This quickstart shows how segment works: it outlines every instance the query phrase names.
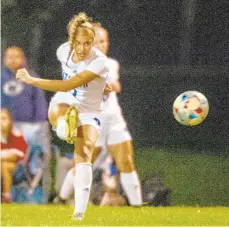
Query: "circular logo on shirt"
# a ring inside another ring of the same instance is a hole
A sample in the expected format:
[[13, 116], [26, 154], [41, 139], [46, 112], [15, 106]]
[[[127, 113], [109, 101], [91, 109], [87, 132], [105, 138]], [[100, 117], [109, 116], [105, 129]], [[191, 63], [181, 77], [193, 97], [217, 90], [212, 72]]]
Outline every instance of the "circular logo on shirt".
[[21, 94], [24, 89], [24, 85], [23, 82], [14, 80], [9, 80], [11, 81], [6, 82], [3, 87], [3, 91], [6, 95], [11, 96], [16, 96], [20, 94]]

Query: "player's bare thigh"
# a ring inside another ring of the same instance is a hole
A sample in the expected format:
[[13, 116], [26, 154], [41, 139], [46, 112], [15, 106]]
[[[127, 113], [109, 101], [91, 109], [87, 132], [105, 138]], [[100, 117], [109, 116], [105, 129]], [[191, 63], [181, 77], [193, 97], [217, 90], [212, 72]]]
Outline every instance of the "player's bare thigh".
[[102, 147], [95, 147], [93, 150], [91, 162], [93, 164], [101, 152], [102, 151]]
[[74, 156], [75, 164], [83, 163], [88, 162], [86, 163], [91, 163], [92, 157], [92, 155], [96, 142], [98, 138], [99, 134], [97, 130], [94, 126], [90, 125], [82, 125], [78, 127], [77, 134], [77, 138], [75, 144], [75, 154]]
[[112, 155], [113, 156], [118, 169], [119, 169], [120, 172], [132, 172], [134, 169], [133, 151], [133, 147], [132, 140], [129, 140], [118, 144], [110, 145], [108, 145], [108, 150]]
[[64, 103], [60, 103], [53, 106], [53, 107], [49, 109], [48, 114], [49, 121], [51, 125], [55, 128], [57, 127], [57, 121], [59, 117], [63, 117], [70, 106], [67, 104]]

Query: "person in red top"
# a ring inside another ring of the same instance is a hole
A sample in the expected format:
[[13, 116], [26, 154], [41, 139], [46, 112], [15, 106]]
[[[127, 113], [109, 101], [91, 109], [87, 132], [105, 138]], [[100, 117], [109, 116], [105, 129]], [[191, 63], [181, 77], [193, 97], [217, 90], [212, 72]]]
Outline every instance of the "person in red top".
[[11, 200], [10, 192], [12, 185], [12, 177], [13, 173], [17, 166], [17, 163], [25, 158], [26, 153], [27, 149], [27, 144], [22, 134], [19, 130], [14, 128], [12, 118], [8, 110], [6, 109], [1, 109], [1, 150], [0, 155], [1, 163], [2, 189], [3, 202], [9, 203]]

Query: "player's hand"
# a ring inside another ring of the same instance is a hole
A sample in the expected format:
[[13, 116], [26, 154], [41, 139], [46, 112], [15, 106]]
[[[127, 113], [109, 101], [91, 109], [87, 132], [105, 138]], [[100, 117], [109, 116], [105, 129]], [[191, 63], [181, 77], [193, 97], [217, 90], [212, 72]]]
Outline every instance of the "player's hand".
[[18, 79], [28, 84], [31, 84], [33, 81], [33, 77], [30, 76], [28, 72], [24, 67], [23, 69], [21, 69], [17, 70], [16, 77], [16, 79]]
[[112, 86], [110, 86], [110, 85], [106, 83], [106, 85], [104, 89], [104, 93], [105, 95], [111, 92], [112, 92]]

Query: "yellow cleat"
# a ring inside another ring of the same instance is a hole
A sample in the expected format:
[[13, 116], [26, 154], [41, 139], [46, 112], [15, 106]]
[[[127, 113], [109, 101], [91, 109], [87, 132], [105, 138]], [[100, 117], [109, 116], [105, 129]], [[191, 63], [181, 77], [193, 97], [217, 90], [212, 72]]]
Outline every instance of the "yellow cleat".
[[75, 106], [70, 106], [67, 111], [65, 115], [66, 127], [66, 135], [65, 133], [66, 142], [70, 144], [74, 144], [75, 140], [76, 142], [77, 132], [77, 128], [79, 119], [78, 118], [78, 111]]

